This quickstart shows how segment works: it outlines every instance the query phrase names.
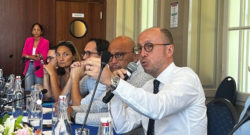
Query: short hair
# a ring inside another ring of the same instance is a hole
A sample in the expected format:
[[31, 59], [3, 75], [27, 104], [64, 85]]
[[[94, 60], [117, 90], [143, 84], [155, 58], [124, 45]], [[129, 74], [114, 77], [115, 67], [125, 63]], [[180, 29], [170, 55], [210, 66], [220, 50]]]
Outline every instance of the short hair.
[[109, 42], [107, 40], [103, 39], [92, 38], [88, 41], [91, 42], [92, 42], [92, 41], [96, 43], [96, 49], [98, 53], [98, 55], [101, 55], [103, 51], [104, 51], [108, 50], [109, 44]]
[[42, 33], [43, 31], [43, 26], [39, 23], [37, 22], [33, 24], [31, 30], [32, 31], [35, 25], [38, 25], [40, 28]]
[[49, 46], [49, 50], [56, 50], [56, 47], [58, 46]]
[[171, 33], [168, 29], [162, 28], [160, 30], [163, 34], [166, 39], [167, 40], [168, 40], [170, 44], [173, 44], [174, 43], [173, 38]]

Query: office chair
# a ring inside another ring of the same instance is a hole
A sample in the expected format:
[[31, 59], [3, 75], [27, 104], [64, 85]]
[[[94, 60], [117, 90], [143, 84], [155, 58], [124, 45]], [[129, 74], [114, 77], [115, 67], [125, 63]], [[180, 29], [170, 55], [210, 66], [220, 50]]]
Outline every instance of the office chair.
[[238, 118], [237, 119], [237, 114], [235, 109], [231, 102], [226, 99], [222, 98], [218, 98], [213, 100], [207, 104], [207, 113], [208, 123], [207, 127], [208, 135], [226, 135], [232, 130], [234, 126], [237, 122]]
[[222, 81], [217, 89], [215, 97], [215, 99], [220, 98], [224, 98], [228, 100], [234, 105], [235, 105], [236, 101], [236, 85], [235, 80], [231, 77], [229, 76], [227, 77]]

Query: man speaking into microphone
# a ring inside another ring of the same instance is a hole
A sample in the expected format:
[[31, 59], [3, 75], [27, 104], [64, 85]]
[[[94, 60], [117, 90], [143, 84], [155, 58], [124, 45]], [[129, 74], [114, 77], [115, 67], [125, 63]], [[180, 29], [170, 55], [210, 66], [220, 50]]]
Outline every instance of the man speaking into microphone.
[[[135, 111], [131, 111], [130, 108], [125, 108], [122, 104], [118, 104], [114, 101], [111, 101], [111, 116], [115, 125], [115, 130], [119, 133], [125, 133], [138, 126], [142, 125], [145, 134], [150, 135], [163, 135], [167, 134], [174, 135], [207, 135], [207, 121], [204, 91], [198, 77], [190, 68], [184, 67], [177, 67], [174, 63], [173, 55], [174, 53], [174, 42], [171, 34], [169, 30], [162, 28], [151, 28], [144, 31], [139, 35], [138, 42], [138, 48], [140, 55], [140, 62], [145, 72], [153, 76], [154, 78], [146, 83], [142, 88], [136, 88], [122, 79], [123, 77], [124, 71], [117, 71], [120, 77], [113, 73], [106, 67], [103, 71], [100, 81], [108, 87], [110, 87], [113, 94]], [[100, 68], [100, 59], [92, 58], [85, 62], [86, 66], [91, 66], [91, 70], [85, 72], [86, 74], [97, 78]]]
[[[137, 62], [139, 65], [136, 71], [133, 73], [128, 81], [132, 84], [137, 87], [141, 87], [147, 81], [152, 78], [152, 77], [144, 72], [141, 66], [138, 61], [138, 56], [134, 51], [135, 44], [133, 40], [131, 38], [124, 36], [119, 36], [112, 40], [108, 48], [108, 49], [111, 54], [111, 58], [109, 62], [109, 68], [113, 71], [120, 69], [126, 69], [129, 63], [132, 62]], [[104, 117], [108, 116], [108, 112], [97, 112], [93, 113], [90, 113], [88, 118], [87, 125], [98, 126], [100, 123], [100, 117]], [[75, 111], [74, 118], [76, 123], [81, 124], [83, 122], [86, 111], [87, 106], [82, 104], [82, 105], [78, 106], [74, 106], [73, 109]], [[100, 105], [101, 105], [100, 101], [95, 100], [91, 108], [92, 109], [99, 107], [101, 110]], [[81, 87], [81, 86], [87, 85], [85, 84], [84, 84], [84, 85], [80, 85], [80, 89], [85, 89]], [[80, 84], [82, 84], [82, 81], [80, 81]], [[69, 111], [72, 112], [72, 109]], [[90, 67], [86, 68], [87, 69]]]

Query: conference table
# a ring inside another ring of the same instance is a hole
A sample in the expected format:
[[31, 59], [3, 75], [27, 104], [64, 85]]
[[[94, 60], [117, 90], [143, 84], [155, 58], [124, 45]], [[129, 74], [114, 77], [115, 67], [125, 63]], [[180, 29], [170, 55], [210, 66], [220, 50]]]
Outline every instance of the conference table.
[[[44, 112], [43, 117], [43, 134], [46, 135], [51, 135], [52, 133], [51, 129], [52, 130], [51, 126], [44, 126], [47, 125], [51, 125], [52, 121], [52, 111], [51, 113], [52, 109], [53, 103], [43, 103], [43, 108]], [[98, 133], [98, 127], [90, 126], [86, 125], [85, 128], [88, 129], [89, 129], [89, 135], [97, 135]], [[75, 124], [71, 123], [72, 135], [75, 135], [75, 130], [82, 127], [83, 126], [79, 124]], [[113, 129], [113, 134], [116, 135], [120, 135], [118, 134], [117, 134]]]

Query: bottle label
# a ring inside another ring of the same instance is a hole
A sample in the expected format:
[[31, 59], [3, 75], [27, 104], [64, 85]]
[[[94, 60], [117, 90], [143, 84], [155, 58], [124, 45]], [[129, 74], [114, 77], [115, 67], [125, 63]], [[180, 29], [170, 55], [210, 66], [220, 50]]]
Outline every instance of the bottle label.
[[109, 126], [109, 123], [101, 123], [101, 126]]

